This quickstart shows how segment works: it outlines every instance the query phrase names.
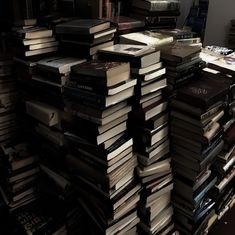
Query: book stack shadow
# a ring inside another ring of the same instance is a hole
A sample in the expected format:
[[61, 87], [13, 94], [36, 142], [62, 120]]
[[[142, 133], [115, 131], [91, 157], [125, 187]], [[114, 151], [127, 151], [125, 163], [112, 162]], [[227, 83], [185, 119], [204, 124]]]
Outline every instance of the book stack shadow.
[[32, 146], [27, 142], [23, 142], [16, 140], [10, 143], [2, 145], [1, 148], [0, 164], [1, 170], [1, 185], [0, 190], [3, 197], [4, 201], [8, 208], [8, 211], [11, 212], [17, 209], [34, 201], [38, 198], [36, 183], [39, 173], [40, 169], [39, 168], [38, 157], [37, 153], [33, 150]]
[[180, 14], [180, 0], [155, 1], [147, 0], [136, 0], [132, 2], [131, 15], [131, 17], [139, 19], [145, 21], [146, 27], [149, 29], [157, 29], [176, 28], [177, 18]]
[[63, 55], [78, 57], [93, 58], [93, 59], [99, 49], [110, 46], [114, 44], [113, 40], [114, 34], [116, 31], [116, 27], [111, 27], [110, 21], [99, 19], [78, 19], [76, 20], [70, 21], [56, 25], [56, 33], [59, 38], [60, 42], [60, 50]]
[[172, 93], [183, 85], [188, 83], [194, 80], [199, 76], [202, 69], [203, 64], [200, 57], [201, 47], [197, 46], [183, 45], [185, 44], [175, 42], [173, 44], [166, 46], [161, 49], [161, 57], [166, 67], [166, 73], [169, 92]]
[[140, 197], [139, 193], [141, 186], [136, 181], [134, 175], [134, 170], [137, 164], [137, 159], [133, 152], [133, 140], [129, 135], [127, 131], [127, 125], [128, 113], [132, 110], [131, 106], [127, 104], [127, 99], [133, 96], [135, 82], [130, 77], [130, 67], [129, 63], [101, 61], [97, 60], [92, 60], [72, 67], [69, 79], [65, 87], [65, 99], [67, 112], [71, 113], [74, 118], [72, 121], [64, 121], [65, 136], [69, 145], [69, 152], [66, 158], [75, 186], [79, 193], [78, 201], [92, 221], [95, 234], [136, 234], [136, 226], [139, 221], [137, 214], [137, 204]]
[[173, 211], [170, 205], [170, 193], [173, 186], [169, 155], [168, 118], [167, 102], [164, 98], [163, 91], [166, 86], [165, 69], [160, 59], [160, 51], [148, 46], [139, 45], [117, 44], [113, 46], [99, 50], [99, 57], [103, 59], [112, 59], [124, 61], [129, 61], [131, 66], [132, 77], [137, 79], [137, 84], [135, 88], [135, 95], [131, 100], [133, 109], [130, 114], [129, 127], [134, 138], [134, 146], [138, 159], [138, 163], [137, 172], [142, 183], [143, 189], [141, 193], [140, 207], [140, 226], [141, 234], [154, 234], [165, 229], [170, 231], [174, 228], [171, 222], [171, 218]]
[[0, 58], [0, 103], [1, 101], [0, 110], [0, 144], [2, 144], [10, 141], [16, 137], [17, 131], [16, 104], [17, 106], [18, 95], [16, 87], [16, 79], [14, 78], [14, 74], [13, 61], [12, 57], [1, 53]]
[[172, 143], [171, 147], [173, 164], [174, 178], [174, 191], [173, 200], [176, 226], [179, 231], [188, 234], [201, 234], [207, 226], [208, 221], [215, 215], [214, 205], [215, 203], [209, 194], [211, 190], [214, 186], [217, 180], [216, 174], [213, 174], [211, 167], [217, 156], [222, 150], [224, 145], [223, 134], [223, 127], [221, 123], [225, 112], [225, 108], [227, 100], [228, 84], [224, 83], [217, 83], [204, 74], [201, 79], [183, 87], [178, 90], [176, 98], [172, 101], [171, 120], [171, 131]]

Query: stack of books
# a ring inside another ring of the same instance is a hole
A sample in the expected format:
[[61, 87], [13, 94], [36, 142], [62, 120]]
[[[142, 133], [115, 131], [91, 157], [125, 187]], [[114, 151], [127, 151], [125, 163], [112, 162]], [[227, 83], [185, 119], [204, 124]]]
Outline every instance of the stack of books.
[[111, 26], [110, 22], [106, 20], [98, 19], [78, 19], [56, 25], [56, 33], [60, 38], [60, 50], [63, 55], [78, 57], [93, 58], [99, 49], [110, 46], [114, 44], [113, 39], [115, 31], [116, 33], [116, 28]]
[[41, 100], [48, 104], [56, 107], [64, 111], [63, 93], [65, 84], [69, 76], [70, 70], [72, 66], [82, 63], [86, 61], [85, 59], [80, 59], [71, 57], [59, 56], [49, 57], [43, 59], [36, 62], [36, 73], [32, 76], [32, 80], [31, 82], [33, 86], [35, 91], [39, 94]]
[[177, 18], [180, 14], [180, 0], [134, 0], [136, 1], [132, 1], [131, 16], [145, 21], [148, 28], [156, 29], [165, 28], [176, 28]]
[[231, 24], [229, 36], [228, 42], [228, 46], [233, 49], [235, 49], [235, 20], [231, 20]]
[[125, 233], [135, 234], [136, 226], [139, 222], [137, 215], [137, 205], [140, 197], [139, 193], [141, 186], [135, 181], [134, 170], [137, 165], [137, 158], [133, 153], [133, 140], [127, 133], [127, 125], [128, 113], [132, 110], [131, 106], [127, 104], [127, 99], [133, 96], [136, 80], [130, 78], [130, 67], [129, 63], [92, 60], [92, 61], [71, 67], [70, 78], [65, 87], [66, 109], [74, 115], [74, 120], [71, 122], [64, 122], [64, 127], [68, 131], [64, 134], [70, 145], [67, 157], [68, 165], [75, 181], [75, 186], [80, 193], [79, 202], [94, 223], [93, 227], [95, 232], [100, 231], [100, 234], [114, 234], [118, 232]]
[[16, 106], [18, 97], [16, 87], [16, 81], [13, 74], [14, 73], [13, 68], [13, 60], [11, 56], [8, 56], [4, 54], [1, 54], [0, 57], [0, 104], [1, 102], [0, 109], [0, 142], [1, 144], [5, 142], [10, 140], [15, 137], [17, 129], [16, 116]]
[[1, 170], [1, 185], [0, 190], [5, 202], [10, 212], [37, 199], [38, 197], [36, 186], [36, 182], [40, 170], [38, 162], [38, 156], [35, 152], [30, 144], [26, 142], [18, 142], [2, 145], [1, 150], [0, 164]]
[[139, 163], [137, 170], [143, 186], [144, 190], [141, 194], [140, 209], [141, 220], [140, 225], [142, 233], [153, 234], [162, 230], [166, 229], [170, 231], [174, 228], [171, 219], [173, 211], [170, 205], [170, 192], [173, 187], [171, 169], [169, 155], [168, 120], [167, 102], [163, 97], [162, 91], [166, 86], [165, 69], [160, 61], [160, 51], [148, 46], [121, 44], [117, 44], [111, 47], [105, 48], [99, 51], [99, 58], [111, 60], [112, 59], [123, 61], [129, 61], [131, 66], [132, 77], [137, 79], [137, 85], [135, 88], [135, 95], [132, 100], [133, 110], [131, 113], [129, 122], [134, 138], [134, 145], [137, 155]]
[[162, 59], [165, 63], [166, 69], [167, 81], [169, 88], [169, 90], [173, 92], [175, 90], [185, 84], [189, 82], [198, 77], [198, 75], [201, 71], [203, 65], [202, 61], [200, 57], [201, 47], [195, 46], [184, 45], [180, 43], [173, 43], [173, 44], [166, 46], [161, 49], [161, 57]]
[[209, 79], [206, 74], [201, 79], [189, 85], [183, 87], [179, 89], [175, 100], [172, 101], [171, 120], [172, 153], [174, 176], [174, 192], [173, 201], [175, 208], [175, 216], [177, 229], [187, 234], [194, 234], [202, 231], [206, 225], [208, 220], [215, 214], [213, 207], [215, 203], [208, 194], [215, 184], [217, 180], [217, 176], [211, 173], [210, 167], [223, 148], [224, 142], [222, 138], [223, 128], [220, 122], [224, 116], [224, 112], [228, 90], [228, 85], [225, 83], [216, 83], [213, 79]]
[[58, 43], [53, 36], [53, 31], [43, 27], [40, 27], [36, 25], [36, 21], [32, 21], [31, 24], [27, 23], [27, 25], [23, 24], [23, 25], [13, 27], [12, 30], [12, 34], [10, 38], [10, 43], [12, 52], [18, 57], [23, 58], [28, 60], [33, 58], [37, 58], [43, 55], [48, 54], [52, 54], [56, 52], [58, 48]]

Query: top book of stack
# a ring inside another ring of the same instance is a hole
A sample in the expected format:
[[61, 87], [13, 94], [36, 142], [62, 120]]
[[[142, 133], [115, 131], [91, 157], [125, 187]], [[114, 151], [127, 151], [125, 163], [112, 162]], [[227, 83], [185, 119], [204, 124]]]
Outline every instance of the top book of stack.
[[78, 19], [76, 20], [75, 20], [60, 24], [56, 26], [56, 33], [61, 34], [80, 34], [87, 35], [96, 33], [110, 28], [110, 22], [106, 20], [89, 19]]

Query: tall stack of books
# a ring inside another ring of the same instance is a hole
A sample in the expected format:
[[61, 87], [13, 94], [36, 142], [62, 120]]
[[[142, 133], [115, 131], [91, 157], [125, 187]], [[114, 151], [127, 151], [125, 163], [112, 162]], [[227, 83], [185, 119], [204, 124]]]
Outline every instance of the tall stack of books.
[[74, 177], [75, 185], [80, 193], [79, 202], [94, 223], [93, 225], [95, 233], [105, 234], [126, 233], [135, 234], [136, 230], [136, 226], [139, 222], [137, 215], [137, 205], [140, 197], [139, 193], [141, 186], [135, 181], [134, 174], [134, 170], [137, 164], [137, 159], [133, 152], [133, 141], [127, 132], [127, 125], [128, 113], [132, 110], [131, 106], [127, 104], [127, 99], [133, 96], [136, 80], [130, 78], [130, 67], [129, 63], [93, 60], [71, 68], [70, 78], [65, 87], [66, 106], [69, 111], [74, 114], [74, 120], [71, 122], [64, 122], [64, 126], [67, 130], [65, 135], [70, 145], [70, 152], [67, 156], [68, 165]]
[[215, 203], [208, 194], [215, 184], [217, 180], [217, 176], [213, 174], [210, 169], [211, 165], [223, 148], [224, 142], [222, 138], [223, 128], [220, 123], [221, 119], [224, 115], [224, 109], [226, 102], [226, 98], [228, 91], [228, 85], [225, 83], [216, 83], [213, 79], [209, 79], [207, 74], [205, 77], [189, 85], [183, 87], [178, 90], [176, 99], [172, 101], [171, 122], [172, 148], [172, 152], [174, 176], [174, 193], [173, 200], [175, 211], [176, 226], [179, 231], [188, 234], [199, 234], [207, 224], [208, 220], [214, 216], [215, 212], [213, 207]]
[[78, 19], [59, 24], [56, 27], [56, 34], [58, 34], [60, 38], [60, 50], [62, 54], [70, 56], [78, 57], [93, 58], [99, 49], [113, 45], [113, 41], [114, 33], [116, 32], [116, 28], [111, 26], [109, 21], [100, 19]]
[[36, 26], [36, 20], [31, 20], [28, 22], [23, 22], [24, 24], [12, 28], [12, 34], [10, 40], [10, 45], [14, 55], [21, 58], [28, 60], [33, 58], [42, 56], [46, 54], [52, 54], [56, 52], [58, 48], [58, 43], [53, 36], [53, 31], [43, 27], [40, 27]]
[[235, 49], [235, 20], [231, 20], [231, 24], [229, 36], [228, 41], [228, 46], [233, 49]]
[[0, 99], [1, 103], [0, 108], [0, 144], [2, 144], [7, 141], [9, 141], [16, 136], [17, 127], [16, 118], [16, 105], [18, 97], [17, 98], [16, 81], [13, 74], [14, 73], [13, 66], [13, 60], [11, 56], [8, 56], [4, 54], [0, 54]]
[[163, 97], [162, 91], [166, 86], [165, 69], [160, 61], [160, 51], [155, 51], [155, 49], [148, 46], [121, 44], [117, 44], [113, 46], [99, 51], [100, 58], [121, 60], [124, 61], [129, 61], [131, 65], [132, 77], [137, 78], [137, 85], [135, 91], [135, 95], [132, 100], [133, 110], [131, 113], [129, 122], [134, 138], [134, 145], [137, 155], [139, 163], [137, 170], [142, 182], [144, 189], [141, 194], [140, 209], [140, 227], [142, 234], [155, 234], [166, 229], [170, 231], [174, 228], [171, 219], [173, 210], [170, 204], [170, 193], [173, 186], [169, 154], [168, 121], [167, 101]]
[[180, 0], [147, 0], [134, 0], [136, 1], [132, 1], [131, 16], [145, 21], [146, 22], [146, 26], [150, 29], [171, 28], [176, 28], [177, 18], [180, 14]]
[[169, 88], [170, 91], [173, 92], [178, 88], [187, 83], [198, 77], [198, 75], [201, 71], [203, 65], [202, 61], [200, 57], [201, 47], [195, 46], [184, 45], [179, 43], [173, 43], [173, 44], [166, 46], [161, 49], [161, 57], [162, 59], [165, 63], [166, 69], [167, 81]]
[[1, 150], [0, 162], [1, 174], [1, 183], [0, 190], [5, 202], [10, 212], [37, 199], [38, 197], [36, 183], [38, 176], [39, 171], [38, 156], [35, 152], [30, 144], [26, 142], [21, 142], [17, 141], [9, 144], [2, 145]]

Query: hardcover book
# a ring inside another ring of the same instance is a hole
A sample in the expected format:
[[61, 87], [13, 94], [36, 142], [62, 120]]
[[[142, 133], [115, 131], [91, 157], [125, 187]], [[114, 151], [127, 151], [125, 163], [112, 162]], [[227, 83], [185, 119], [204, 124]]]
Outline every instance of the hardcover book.
[[106, 29], [110, 28], [110, 22], [106, 20], [100, 19], [79, 19], [75, 20], [56, 25], [56, 33], [61, 34], [93, 34]]

